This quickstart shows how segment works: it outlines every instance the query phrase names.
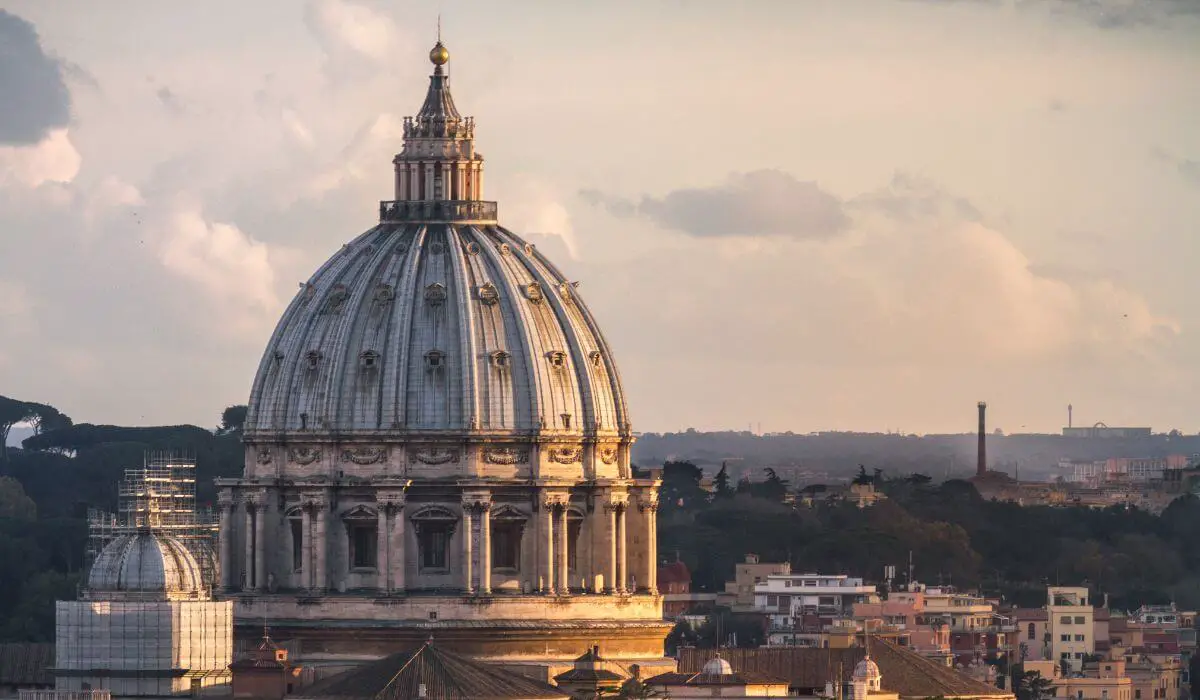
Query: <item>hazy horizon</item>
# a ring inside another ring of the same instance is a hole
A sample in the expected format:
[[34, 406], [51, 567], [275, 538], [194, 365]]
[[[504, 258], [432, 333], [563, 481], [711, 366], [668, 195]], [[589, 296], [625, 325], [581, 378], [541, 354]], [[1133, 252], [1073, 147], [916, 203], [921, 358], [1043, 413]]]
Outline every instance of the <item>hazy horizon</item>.
[[391, 198], [391, 157], [400, 148], [400, 123], [422, 103], [439, 8], [457, 107], [477, 120], [477, 144], [488, 160], [484, 198], [499, 200], [501, 224], [533, 241], [575, 281], [614, 349], [637, 432], [715, 430], [964, 433], [974, 430], [976, 401], [989, 402], [989, 424], [1010, 433], [1059, 433], [1072, 403], [1075, 422], [1200, 431], [1193, 404], [1200, 387], [1200, 315], [1190, 263], [1200, 250], [1200, 3], [1184, 0], [903, 0], [611, 3], [328, 0], [172, 4], [127, 0], [100, 5], [8, 0], [0, 18], [0, 113], [0, 394], [55, 405], [81, 423], [215, 425], [226, 405], [245, 403], [264, 345], [298, 283], [377, 218], [377, 200]]

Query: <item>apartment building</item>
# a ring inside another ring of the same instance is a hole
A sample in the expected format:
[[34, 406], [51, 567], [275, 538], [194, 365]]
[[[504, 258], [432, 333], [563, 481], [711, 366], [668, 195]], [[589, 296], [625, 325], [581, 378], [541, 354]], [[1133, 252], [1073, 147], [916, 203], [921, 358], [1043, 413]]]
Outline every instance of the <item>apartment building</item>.
[[1092, 606], [1088, 589], [1084, 587], [1072, 587], [1052, 586], [1047, 588], [1047, 601], [1046, 610], [1048, 619], [1049, 645], [1049, 659], [1065, 665], [1073, 672], [1082, 671], [1085, 658], [1096, 654], [1095, 623], [1095, 610]]

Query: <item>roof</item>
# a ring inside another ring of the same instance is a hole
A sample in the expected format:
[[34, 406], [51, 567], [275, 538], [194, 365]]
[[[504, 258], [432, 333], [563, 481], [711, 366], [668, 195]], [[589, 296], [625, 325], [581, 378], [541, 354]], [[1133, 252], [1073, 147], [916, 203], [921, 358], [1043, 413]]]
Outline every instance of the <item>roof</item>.
[[[895, 692], [903, 698], [922, 698], [942, 696], [946, 698], [1011, 698], [1012, 694], [935, 662], [885, 640], [874, 638], [869, 641], [871, 659], [876, 662], [882, 675], [882, 690]], [[786, 678], [792, 688], [820, 689], [840, 674], [841, 681], [850, 681], [853, 671], [866, 654], [866, 648], [831, 649], [784, 647], [734, 650], [724, 650], [723, 655], [737, 673], [760, 673]], [[698, 672], [708, 658], [706, 650], [687, 648], [680, 651], [679, 668], [681, 672]]]
[[[353, 669], [315, 684], [301, 692], [304, 697], [388, 700], [405, 700], [422, 697], [432, 700], [484, 700], [547, 699], [568, 700], [569, 696], [549, 685], [479, 661], [444, 650], [429, 641], [415, 650], [399, 653]], [[423, 686], [424, 694], [418, 695]]]
[[1044, 621], [1048, 620], [1048, 612], [1043, 608], [1017, 608], [1012, 611], [1011, 617], [1022, 622], [1035, 621]]
[[658, 584], [674, 583], [678, 582], [691, 583], [691, 574], [687, 566], [681, 561], [676, 561], [659, 567], [658, 571], [657, 580]]
[[789, 683], [786, 679], [766, 674], [754, 672], [736, 673], [730, 674], [678, 673], [665, 673], [648, 678], [643, 681], [645, 685], [672, 686], [720, 686], [743, 685], [781, 685]]
[[200, 594], [204, 589], [203, 579], [199, 565], [183, 543], [174, 537], [148, 531], [118, 536], [102, 550], [93, 564], [88, 577], [88, 592], [148, 594]]
[[51, 643], [2, 643], [0, 647], [0, 685], [34, 686], [54, 684], [54, 678], [50, 672], [55, 660], [55, 645]]

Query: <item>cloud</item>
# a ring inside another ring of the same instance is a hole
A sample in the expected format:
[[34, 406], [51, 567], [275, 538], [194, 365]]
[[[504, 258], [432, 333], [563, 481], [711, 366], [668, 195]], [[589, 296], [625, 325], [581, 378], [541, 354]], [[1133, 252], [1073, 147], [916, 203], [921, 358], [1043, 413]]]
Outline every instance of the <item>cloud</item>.
[[996, 8], [1014, 7], [1019, 10], [1044, 12], [1052, 16], [1075, 20], [1081, 20], [1103, 29], [1116, 29], [1155, 26], [1169, 26], [1173, 21], [1200, 16], [1200, 4], [1194, 0], [906, 0], [913, 2], [944, 6], [967, 5], [990, 6]]
[[663, 227], [698, 237], [776, 236], [798, 238], [825, 238], [843, 231], [849, 222], [841, 201], [823, 190], [815, 182], [801, 181], [778, 170], [761, 170], [748, 173], [731, 175], [726, 184], [710, 187], [675, 190], [660, 198], [645, 196], [637, 203], [612, 197], [593, 190], [580, 192], [585, 201], [606, 208], [610, 213], [620, 216], [640, 215]]
[[[685, 340], [684, 345], [655, 351], [688, 355], [728, 348], [732, 355], [721, 360], [736, 361], [746, 345], [730, 339], [753, 339], [755, 361], [786, 364], [801, 355], [808, 362], [846, 366], [970, 366], [983, 370], [995, 363], [1022, 364], [1066, 361], [1070, 358], [1150, 358], [1180, 333], [1179, 322], [1153, 311], [1141, 296], [1097, 275], [1073, 280], [1041, 273], [1030, 258], [968, 202], [915, 175], [898, 174], [887, 187], [851, 198], [843, 208], [847, 219], [838, 236], [783, 236], [766, 233], [738, 247], [713, 245], [713, 239], [687, 238], [668, 257], [688, 264], [666, 265], [656, 256], [653, 270], [638, 268], [630, 272], [646, 285], [638, 294], [657, 303], [632, 305], [622, 311], [657, 329], [655, 343], [674, 336]], [[792, 201], [790, 189], [760, 191], [755, 200], [768, 211], [784, 211]]]
[[156, 97], [169, 113], [176, 115], [182, 114], [185, 110], [184, 104], [176, 93], [166, 86], [160, 86], [155, 93]]
[[70, 97], [64, 81], [60, 64], [44, 52], [34, 25], [25, 20], [0, 8], [0, 96], [0, 144], [17, 145], [31, 145], [40, 142], [54, 129], [65, 127], [70, 119]]
[[41, 142], [28, 146], [0, 146], [0, 187], [9, 184], [18, 184], [30, 187], [37, 187], [49, 182], [67, 183], [73, 180], [78, 173], [81, 165], [81, 157], [70, 140], [66, 129], [54, 129]]
[[580, 260], [580, 251], [570, 212], [564, 203], [566, 199], [554, 186], [542, 179], [528, 175], [514, 175], [498, 183], [493, 183], [496, 192], [487, 198], [494, 198], [501, 203], [500, 217], [504, 225], [524, 238], [539, 237], [551, 237], [560, 239], [570, 259]]
[[327, 59], [326, 71], [335, 83], [368, 79], [377, 73], [379, 67], [395, 60], [401, 43], [395, 26], [390, 18], [352, 0], [310, 0], [305, 7], [304, 15], [305, 23], [324, 51]]
[[1192, 183], [1200, 184], [1200, 160], [1189, 159], [1169, 152], [1161, 148], [1155, 148], [1151, 149], [1151, 155], [1156, 159], [1167, 164], [1174, 169], [1182, 177]]

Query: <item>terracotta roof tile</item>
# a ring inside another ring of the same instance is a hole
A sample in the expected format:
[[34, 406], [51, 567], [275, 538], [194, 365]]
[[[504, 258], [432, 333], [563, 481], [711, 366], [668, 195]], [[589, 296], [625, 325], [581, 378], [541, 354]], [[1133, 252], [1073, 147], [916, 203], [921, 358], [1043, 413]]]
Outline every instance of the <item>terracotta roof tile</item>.
[[[946, 698], [1013, 698], [1010, 693], [925, 658], [913, 652], [881, 639], [871, 639], [870, 644], [871, 657], [878, 665], [882, 674], [883, 689], [898, 693], [903, 698], [924, 698], [942, 696]], [[856, 665], [867, 654], [863, 647], [844, 649], [783, 648], [724, 650], [723, 656], [737, 673], [760, 673], [787, 679], [793, 689], [823, 689], [826, 683], [840, 675], [843, 681], [849, 681]], [[686, 647], [680, 651], [679, 669], [681, 673], [698, 673], [711, 652]]]

